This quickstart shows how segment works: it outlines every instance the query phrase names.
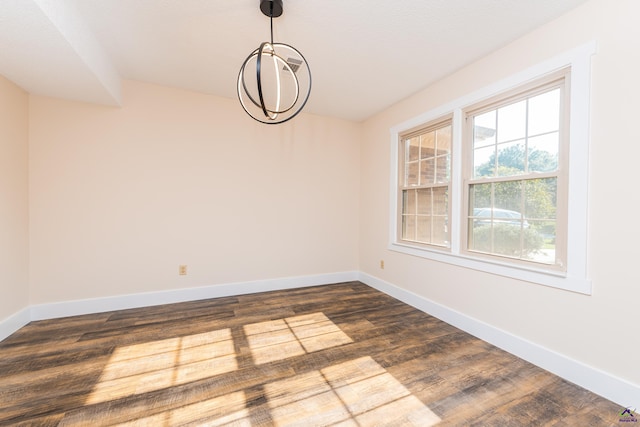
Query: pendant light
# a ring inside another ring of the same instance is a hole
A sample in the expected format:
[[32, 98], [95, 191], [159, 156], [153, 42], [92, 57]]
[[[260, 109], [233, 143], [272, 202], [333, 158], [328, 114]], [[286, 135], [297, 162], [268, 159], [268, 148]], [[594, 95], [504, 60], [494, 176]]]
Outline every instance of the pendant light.
[[264, 42], [245, 59], [238, 76], [237, 87], [238, 97], [243, 108], [253, 119], [266, 124], [277, 124], [285, 122], [296, 116], [304, 107], [309, 97], [311, 89], [311, 73], [305, 58], [298, 50], [291, 46], [283, 43], [273, 43], [273, 19], [283, 15], [283, 0], [260, 0], [260, 9], [264, 15], [270, 18], [271, 38], [269, 42]]

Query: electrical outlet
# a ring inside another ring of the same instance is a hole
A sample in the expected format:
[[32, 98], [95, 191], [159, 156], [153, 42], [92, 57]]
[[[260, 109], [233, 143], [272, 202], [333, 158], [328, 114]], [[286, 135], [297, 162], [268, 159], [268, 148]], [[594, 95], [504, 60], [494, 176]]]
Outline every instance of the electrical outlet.
[[187, 275], [187, 265], [180, 265], [179, 268], [179, 275]]
[[380, 260], [380, 269], [384, 269], [385, 268], [384, 261], [385, 260]]

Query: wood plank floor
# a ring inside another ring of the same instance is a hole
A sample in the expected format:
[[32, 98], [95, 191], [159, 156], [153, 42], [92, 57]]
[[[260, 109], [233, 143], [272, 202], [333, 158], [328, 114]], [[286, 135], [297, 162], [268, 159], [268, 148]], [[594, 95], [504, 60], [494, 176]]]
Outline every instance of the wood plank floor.
[[349, 283], [223, 298], [33, 322], [0, 343], [0, 425], [33, 426], [175, 426], [179, 425], [298, 426], [608, 426], [619, 425], [619, 406], [475, 338], [439, 320], [360, 283]]

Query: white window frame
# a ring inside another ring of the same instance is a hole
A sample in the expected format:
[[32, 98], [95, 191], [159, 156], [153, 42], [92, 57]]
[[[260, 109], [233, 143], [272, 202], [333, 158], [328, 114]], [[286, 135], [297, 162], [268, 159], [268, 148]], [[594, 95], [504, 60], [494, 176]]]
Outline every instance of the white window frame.
[[[431, 110], [395, 126], [390, 129], [391, 142], [390, 147], [390, 194], [389, 249], [398, 252], [520, 280], [585, 294], [591, 294], [591, 281], [587, 276], [589, 149], [590, 90], [591, 82], [591, 58], [596, 52], [596, 42], [589, 42], [474, 92]], [[470, 254], [461, 247], [463, 229], [458, 225], [451, 228], [451, 249], [446, 251], [435, 248], [414, 245], [402, 241], [398, 233], [398, 191], [399, 145], [401, 135], [411, 129], [449, 115], [453, 115], [452, 135], [451, 191], [450, 195], [451, 225], [462, 224], [464, 183], [462, 177], [462, 140], [464, 121], [463, 110], [473, 105], [500, 94], [518, 88], [569, 66], [571, 81], [569, 99], [570, 116], [569, 131], [569, 153], [568, 200], [566, 272], [534, 266], [516, 264], [496, 259], [488, 259]]]
[[[555, 249], [558, 255], [553, 263], [548, 264], [515, 257], [507, 261], [536, 267], [540, 266], [551, 270], [564, 271], [566, 256], [566, 228], [568, 196], [567, 180], [569, 141], [569, 121], [568, 98], [565, 94], [570, 92], [570, 68], [566, 68], [546, 76], [528, 85], [518, 87], [515, 91], [501, 94], [496, 97], [481, 103], [463, 111], [465, 122], [465, 135], [463, 135], [463, 167], [462, 174], [465, 185], [463, 191], [463, 212], [470, 212], [469, 199], [471, 187], [475, 184], [486, 184], [492, 182], [523, 182], [528, 179], [534, 179], [555, 178], [557, 189], [557, 207], [556, 228], [561, 231], [555, 234]], [[557, 89], [561, 91], [560, 98], [560, 122], [558, 164], [555, 170], [542, 173], [520, 173], [506, 176], [488, 177], [473, 177], [474, 142], [474, 117], [480, 113], [494, 110], [537, 96], [552, 89]], [[470, 234], [468, 217], [466, 213], [462, 217], [461, 230], [465, 231], [462, 241], [461, 251], [469, 256], [509, 258], [495, 253], [475, 251], [468, 246]]]
[[[452, 116], [444, 116], [435, 121], [424, 124], [417, 129], [412, 129], [408, 132], [404, 132], [400, 137], [398, 148], [400, 151], [398, 155], [399, 162], [398, 167], [399, 176], [397, 181], [401, 184], [397, 192], [398, 197], [397, 204], [398, 213], [397, 232], [398, 240], [402, 242], [421, 247], [431, 247], [448, 251], [451, 244], [451, 237], [449, 232], [448, 240], [448, 244], [426, 243], [408, 239], [403, 239], [403, 190], [419, 189], [424, 188], [446, 188], [448, 194], [451, 194], [451, 178], [446, 184], [440, 183], [432, 183], [426, 186], [424, 185], [413, 186], [402, 185], [400, 175], [406, 175], [406, 163], [402, 156], [406, 156], [406, 150], [405, 141], [409, 138], [422, 135], [425, 133], [430, 132], [447, 127], [452, 127]], [[449, 201], [447, 204], [447, 220], [450, 221], [451, 215], [451, 205]], [[450, 150], [448, 167], [451, 171], [451, 158], [452, 154]], [[449, 228], [451, 228], [451, 224], [448, 224]]]

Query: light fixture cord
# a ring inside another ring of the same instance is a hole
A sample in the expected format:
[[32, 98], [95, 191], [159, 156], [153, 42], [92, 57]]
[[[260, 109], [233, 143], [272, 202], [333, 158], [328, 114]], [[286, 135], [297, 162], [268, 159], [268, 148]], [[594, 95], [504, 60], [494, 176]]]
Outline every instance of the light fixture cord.
[[270, 4], [270, 25], [271, 41], [271, 45], [273, 45], [273, 13], [274, 1], [271, 1]]

